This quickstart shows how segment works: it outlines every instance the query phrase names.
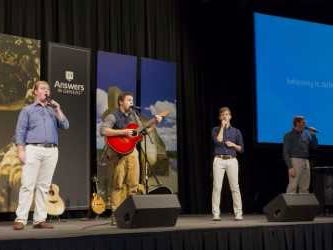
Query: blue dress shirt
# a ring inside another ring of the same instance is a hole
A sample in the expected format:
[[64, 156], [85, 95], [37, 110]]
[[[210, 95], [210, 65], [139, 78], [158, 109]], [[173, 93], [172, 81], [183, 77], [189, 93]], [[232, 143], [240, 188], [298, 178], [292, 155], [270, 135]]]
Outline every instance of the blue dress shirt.
[[32, 143], [47, 143], [58, 144], [58, 128], [69, 129], [69, 124], [68, 120], [65, 116], [62, 121], [59, 121], [56, 116], [55, 112], [52, 107], [47, 106], [43, 107], [40, 103], [36, 102], [23, 108], [20, 113], [18, 119], [16, 129], [16, 144], [21, 145]]
[[237, 145], [241, 146], [241, 152], [243, 152], [244, 145], [243, 142], [243, 138], [241, 132], [236, 128], [230, 126], [230, 127], [224, 129], [223, 138], [222, 142], [219, 142], [217, 139], [218, 134], [220, 129], [220, 127], [214, 127], [212, 131], [212, 136], [214, 144], [214, 155], [230, 155], [236, 157], [236, 150], [233, 148], [226, 146], [225, 141], [230, 141], [236, 144]]

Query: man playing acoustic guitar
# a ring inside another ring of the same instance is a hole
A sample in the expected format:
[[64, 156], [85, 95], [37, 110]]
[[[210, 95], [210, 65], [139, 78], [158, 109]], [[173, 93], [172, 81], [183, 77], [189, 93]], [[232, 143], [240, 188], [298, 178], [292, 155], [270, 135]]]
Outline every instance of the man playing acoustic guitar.
[[[127, 187], [127, 197], [138, 192], [139, 178], [140, 173], [138, 152], [134, 146], [133, 151], [125, 154], [121, 154], [112, 150], [108, 150], [109, 167], [112, 167], [112, 179], [110, 200], [112, 212], [112, 214], [123, 201], [124, 199], [121, 194], [125, 184]], [[133, 95], [129, 92], [124, 92], [119, 95], [118, 100], [119, 109], [106, 116], [100, 128], [100, 135], [108, 137], [132, 138], [138, 135], [136, 129], [126, 128], [130, 123], [134, 123], [138, 124], [139, 128], [142, 128], [142, 124], [133, 109]], [[155, 115], [155, 123], [159, 123], [162, 119], [160, 115]], [[115, 219], [113, 215], [111, 224], [115, 225]], [[151, 126], [147, 132], [151, 131], [154, 126]]]

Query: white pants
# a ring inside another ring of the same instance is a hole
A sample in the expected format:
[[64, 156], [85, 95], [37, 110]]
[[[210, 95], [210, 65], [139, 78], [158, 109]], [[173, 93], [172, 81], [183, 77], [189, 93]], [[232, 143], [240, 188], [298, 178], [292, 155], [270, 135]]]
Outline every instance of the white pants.
[[237, 215], [242, 215], [242, 202], [241, 197], [238, 180], [238, 162], [236, 158], [228, 159], [222, 159], [215, 156], [213, 164], [213, 181], [212, 204], [212, 212], [214, 216], [220, 216], [220, 206], [221, 192], [223, 184], [223, 179], [226, 171], [228, 179], [230, 185], [230, 189], [232, 193], [233, 204], [234, 214]]
[[33, 218], [33, 222], [34, 224], [45, 221], [47, 217], [46, 202], [50, 186], [58, 158], [58, 148], [56, 147], [49, 148], [27, 145], [25, 148], [25, 163], [22, 168], [21, 185], [19, 193], [19, 198], [18, 207], [16, 211], [16, 220], [26, 225], [33, 197], [35, 194], [35, 206]]

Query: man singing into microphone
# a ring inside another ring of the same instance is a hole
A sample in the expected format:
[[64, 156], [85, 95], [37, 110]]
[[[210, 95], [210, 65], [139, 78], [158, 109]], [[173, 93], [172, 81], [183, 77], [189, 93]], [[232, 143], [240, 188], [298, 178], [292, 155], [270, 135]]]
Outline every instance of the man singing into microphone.
[[52, 225], [46, 223], [47, 214], [46, 205], [46, 201], [49, 189], [58, 159], [58, 128], [68, 129], [69, 123], [57, 102], [48, 98], [50, 94], [50, 85], [45, 81], [37, 81], [34, 86], [33, 91], [35, 98], [34, 103], [23, 108], [19, 115], [16, 128], [16, 141], [19, 159], [23, 163], [18, 205], [16, 212], [17, 217], [13, 225], [13, 230], [22, 230], [26, 226], [30, 208], [34, 196], [35, 205], [33, 217], [33, 228], [42, 229], [53, 229]]
[[[122, 155], [109, 149], [107, 154], [109, 159], [108, 166], [108, 170], [111, 176], [112, 172], [112, 183], [108, 184], [111, 186], [111, 191], [110, 200], [112, 213], [111, 224], [114, 225], [116, 224], [114, 212], [127, 196], [138, 193], [139, 177], [139, 167], [138, 152], [135, 148], [130, 154]], [[133, 109], [133, 95], [129, 92], [122, 92], [118, 98], [118, 104], [119, 108], [105, 117], [100, 128], [100, 134], [103, 136], [121, 136], [128, 137], [135, 136], [135, 130], [126, 128], [128, 124], [133, 122], [138, 124], [141, 128], [142, 125], [137, 115]], [[158, 115], [155, 116], [157, 123], [161, 121], [162, 117]], [[122, 193], [124, 189], [127, 191], [126, 197], [122, 197]], [[148, 132], [153, 128], [151, 127]]]
[[242, 211], [242, 203], [240, 190], [238, 180], [238, 161], [236, 157], [237, 153], [243, 152], [243, 139], [240, 130], [231, 126], [230, 122], [231, 118], [231, 110], [227, 107], [222, 107], [219, 111], [219, 120], [221, 121], [220, 126], [212, 128], [212, 136], [214, 144], [214, 151], [213, 174], [212, 208], [213, 220], [217, 221], [221, 220], [220, 215], [220, 203], [222, 186], [225, 173], [227, 174], [231, 192], [232, 192], [233, 206], [235, 216], [235, 220], [243, 220]]
[[285, 134], [283, 144], [283, 156], [286, 163], [288, 167], [289, 183], [287, 189], [287, 193], [297, 193], [298, 188], [299, 193], [308, 193], [310, 184], [310, 174], [309, 153], [310, 150], [316, 148], [318, 144], [317, 138], [315, 134], [315, 130], [310, 128], [309, 129], [305, 126], [306, 122], [304, 116], [296, 116], [293, 120], [293, 129], [289, 132]]

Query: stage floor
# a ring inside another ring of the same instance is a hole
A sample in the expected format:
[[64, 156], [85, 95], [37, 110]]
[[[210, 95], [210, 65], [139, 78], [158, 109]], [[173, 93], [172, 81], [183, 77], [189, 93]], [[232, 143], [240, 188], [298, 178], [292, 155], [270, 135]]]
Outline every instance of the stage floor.
[[205, 229], [213, 229], [215, 230], [220, 229], [230, 228], [272, 227], [276, 226], [278, 227], [292, 225], [323, 224], [333, 224], [333, 217], [316, 217], [314, 221], [300, 222], [267, 222], [265, 215], [245, 215], [243, 221], [234, 221], [234, 217], [230, 215], [223, 215], [221, 221], [212, 221], [212, 217], [209, 215], [182, 215], [178, 217], [176, 226], [172, 227], [163, 227], [131, 229], [120, 229], [115, 226], [110, 226], [110, 220], [105, 218], [93, 219], [70, 219], [53, 222], [55, 229], [48, 230], [46, 229], [33, 229], [31, 224], [28, 224], [24, 230], [20, 231], [14, 231], [12, 228], [12, 222], [0, 222], [0, 241], [23, 239], [39, 239], [64, 238], [101, 235], [133, 234], [146, 233], [155, 233], [173, 231], [200, 230]]

